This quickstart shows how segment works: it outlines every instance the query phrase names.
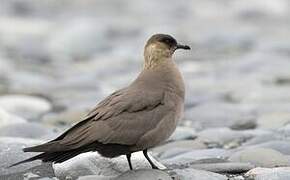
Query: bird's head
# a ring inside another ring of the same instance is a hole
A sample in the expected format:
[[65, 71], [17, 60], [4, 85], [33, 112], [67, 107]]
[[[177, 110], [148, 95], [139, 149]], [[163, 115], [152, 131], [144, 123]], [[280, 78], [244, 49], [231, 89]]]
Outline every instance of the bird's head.
[[145, 62], [145, 67], [146, 65], [146, 64], [150, 66], [167, 59], [172, 57], [172, 56], [177, 49], [181, 49], [190, 50], [190, 47], [187, 45], [182, 45], [178, 43], [177, 42], [172, 36], [165, 34], [156, 34], [152, 36], [151, 36], [147, 42], [145, 46], [144, 52]]

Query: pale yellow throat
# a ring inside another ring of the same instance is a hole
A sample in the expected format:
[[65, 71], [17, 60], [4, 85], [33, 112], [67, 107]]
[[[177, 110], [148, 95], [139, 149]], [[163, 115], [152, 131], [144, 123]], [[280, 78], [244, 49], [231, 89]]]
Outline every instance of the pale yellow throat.
[[160, 64], [161, 64], [169, 59], [172, 55], [171, 51], [167, 48], [160, 44], [153, 44], [146, 46], [144, 52], [144, 56], [145, 60], [144, 65], [144, 69], [150, 69], [154, 68]]

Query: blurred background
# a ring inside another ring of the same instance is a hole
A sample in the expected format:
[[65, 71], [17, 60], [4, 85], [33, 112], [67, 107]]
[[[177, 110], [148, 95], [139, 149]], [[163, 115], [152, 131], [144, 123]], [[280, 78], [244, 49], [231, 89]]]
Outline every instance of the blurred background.
[[[200, 132], [210, 128], [217, 128], [223, 132], [234, 130], [262, 129], [271, 132], [284, 127], [290, 122], [290, 11], [290, 2], [286, 0], [188, 0], [172, 1], [160, 0], [156, 1], [102, 0], [41, 0], [1, 0], [0, 15], [0, 146], [6, 147], [17, 144], [47, 140], [52, 138], [77, 121], [91, 108], [106, 96], [133, 81], [143, 67], [143, 48], [147, 39], [154, 33], [168, 33], [175, 37], [178, 41], [191, 46], [193, 51], [178, 51], [175, 55], [175, 59], [185, 79], [186, 85], [186, 105], [184, 119], [181, 123], [179, 132], [187, 138], [200, 137]], [[24, 157], [10, 157], [12, 162]], [[6, 151], [1, 151], [0, 155], [9, 157]], [[242, 145], [239, 140], [235, 147]], [[10, 163], [6, 160], [3, 166]]]

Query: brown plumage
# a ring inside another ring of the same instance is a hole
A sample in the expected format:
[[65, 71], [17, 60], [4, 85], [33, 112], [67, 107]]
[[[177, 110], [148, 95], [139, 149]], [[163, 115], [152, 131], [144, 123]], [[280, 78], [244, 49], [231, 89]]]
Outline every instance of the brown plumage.
[[14, 165], [39, 159], [45, 162], [52, 162], [59, 163], [67, 160], [81, 153], [92, 151], [97, 151], [103, 156], [112, 158], [121, 155], [126, 155], [131, 169], [132, 167], [130, 159], [131, 153], [138, 151], [142, 151], [153, 168], [157, 168], [147, 156], [147, 149], [155, 146], [166, 140], [172, 134], [175, 129], [183, 111], [184, 99], [184, 85], [182, 77], [177, 67], [172, 59], [172, 56], [176, 49], [190, 49], [189, 46], [179, 45], [174, 38], [168, 35], [162, 34], [156, 34], [149, 39], [145, 47], [144, 54], [145, 63], [142, 71], [134, 82], [129, 85], [129, 86], [115, 92], [103, 100], [92, 110], [88, 114], [84, 119], [55, 139], [44, 144], [32, 147], [24, 148], [24, 152], [43, 152], [40, 154], [31, 158], [15, 164]]

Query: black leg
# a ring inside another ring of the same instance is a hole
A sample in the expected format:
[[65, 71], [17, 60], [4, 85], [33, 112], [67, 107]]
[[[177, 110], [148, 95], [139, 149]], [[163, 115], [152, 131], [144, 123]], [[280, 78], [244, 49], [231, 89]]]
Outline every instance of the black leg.
[[142, 151], [144, 152], [143, 153], [145, 157], [148, 161], [152, 167], [152, 169], [160, 169], [152, 162], [147, 153], [147, 149], [146, 149]]
[[131, 162], [131, 153], [126, 155], [127, 159], [130, 169], [131, 170], [133, 170]]

